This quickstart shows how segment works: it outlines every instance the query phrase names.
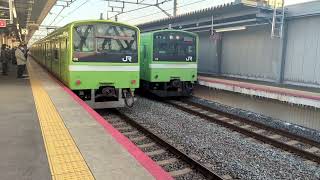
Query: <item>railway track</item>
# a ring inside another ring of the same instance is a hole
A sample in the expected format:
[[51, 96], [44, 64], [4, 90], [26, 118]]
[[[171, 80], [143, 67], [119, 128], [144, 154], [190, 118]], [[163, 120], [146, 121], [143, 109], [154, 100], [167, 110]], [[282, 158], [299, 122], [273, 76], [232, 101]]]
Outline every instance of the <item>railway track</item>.
[[302, 137], [295, 135], [285, 131], [270, 127], [264, 125], [256, 122], [251, 121], [247, 119], [223, 112], [216, 110], [206, 106], [185, 100], [181, 101], [175, 100], [168, 100], [164, 102], [172, 105], [177, 108], [189, 113], [199, 116], [209, 121], [210, 122], [218, 124], [238, 132], [245, 135], [263, 142], [285, 150], [298, 155], [304, 158], [314, 162], [320, 163], [320, 146], [318, 142]]
[[174, 147], [170, 141], [165, 138], [155, 134], [151, 131], [133, 120], [129, 117], [116, 110], [114, 110], [108, 114], [100, 112], [101, 115], [115, 128], [128, 138], [135, 144], [144, 152], [158, 164], [164, 168], [173, 178], [178, 179], [231, 179], [231, 176], [227, 175], [220, 176], [211, 168], [210, 164], [202, 164], [196, 160], [201, 158], [191, 154], [187, 154], [183, 151], [183, 147]]

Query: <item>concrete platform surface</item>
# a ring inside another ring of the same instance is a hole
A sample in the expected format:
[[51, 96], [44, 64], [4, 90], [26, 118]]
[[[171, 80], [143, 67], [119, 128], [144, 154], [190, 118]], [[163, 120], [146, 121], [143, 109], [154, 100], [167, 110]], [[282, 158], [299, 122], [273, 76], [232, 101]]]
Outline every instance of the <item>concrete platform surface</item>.
[[10, 65], [9, 76], [2, 76], [0, 73], [0, 180], [22, 180], [26, 179], [31, 180], [37, 179], [42, 180], [51, 179], [50, 169], [49, 168], [44, 145], [37, 115], [31, 89], [30, 84], [28, 79], [16, 79], [16, 66]]
[[273, 85], [260, 84], [238, 80], [233, 80], [217, 77], [202, 76], [198, 76], [198, 81], [200, 85], [223, 90], [233, 92], [267, 98], [277, 100], [284, 102], [300, 105], [304, 105], [313, 107], [320, 108], [320, 93], [312, 91], [307, 91], [308, 88], [304, 88], [304, 90], [300, 90], [291, 88], [272, 86]]

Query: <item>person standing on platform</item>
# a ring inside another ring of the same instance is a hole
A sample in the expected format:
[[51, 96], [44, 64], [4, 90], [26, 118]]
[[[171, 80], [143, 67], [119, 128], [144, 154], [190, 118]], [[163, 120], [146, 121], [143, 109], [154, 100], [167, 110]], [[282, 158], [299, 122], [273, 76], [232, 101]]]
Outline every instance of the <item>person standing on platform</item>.
[[10, 62], [14, 65], [16, 65], [17, 64], [15, 54], [16, 49], [17, 48], [13, 47], [10, 52], [12, 58], [12, 62]]
[[3, 44], [1, 47], [1, 54], [0, 56], [2, 64], [2, 75], [8, 75], [8, 63], [9, 59], [8, 58], [8, 54], [6, 48], [6, 44]]
[[21, 43], [17, 49], [16, 48], [15, 54], [18, 68], [17, 66], [17, 78], [23, 78], [23, 74], [25, 70], [26, 64], [26, 59], [24, 51], [25, 53], [25, 51], [22, 44]]

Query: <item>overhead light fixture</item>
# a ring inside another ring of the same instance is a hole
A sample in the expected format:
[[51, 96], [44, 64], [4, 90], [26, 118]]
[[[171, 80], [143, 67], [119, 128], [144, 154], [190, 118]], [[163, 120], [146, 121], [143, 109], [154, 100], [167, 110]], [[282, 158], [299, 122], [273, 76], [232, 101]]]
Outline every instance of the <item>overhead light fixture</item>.
[[246, 28], [246, 26], [238, 26], [234, 27], [230, 27], [226, 28], [215, 29], [216, 32], [225, 32], [234, 31], [245, 30]]

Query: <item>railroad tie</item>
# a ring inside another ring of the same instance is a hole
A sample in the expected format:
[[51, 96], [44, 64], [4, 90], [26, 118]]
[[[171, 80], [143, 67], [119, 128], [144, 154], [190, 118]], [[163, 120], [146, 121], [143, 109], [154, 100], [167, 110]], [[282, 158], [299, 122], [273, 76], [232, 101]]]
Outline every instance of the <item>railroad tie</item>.
[[151, 147], [155, 145], [156, 145], [156, 144], [152, 142], [153, 143], [142, 144], [140, 145], [136, 145], [140, 148], [144, 148]]
[[314, 153], [320, 150], [320, 149], [316, 147], [313, 147], [311, 148], [304, 150], [311, 153]]
[[174, 163], [175, 162], [179, 160], [175, 158], [171, 158], [169, 159], [162, 160], [160, 161], [156, 161], [157, 164], [161, 166]]
[[133, 128], [129, 126], [125, 126], [127, 127], [120, 127], [116, 129], [119, 131], [131, 130]]
[[198, 111], [202, 110], [202, 109], [195, 107], [191, 109], [194, 111]]
[[227, 180], [231, 180], [233, 178], [229, 175], [224, 175], [223, 174], [222, 179]]
[[218, 117], [220, 115], [216, 114], [211, 114], [213, 113], [207, 115], [210, 117]]
[[186, 103], [174, 102], [176, 104], [180, 106], [186, 106], [187, 104]]
[[204, 110], [200, 111], [199, 113], [203, 114], [207, 114], [211, 112]]
[[129, 131], [131, 132], [127, 132], [121, 133], [126, 136], [136, 134], [139, 132], [137, 131]]
[[107, 121], [112, 124], [120, 122], [121, 122], [123, 121], [119, 118], [113, 118]]
[[223, 117], [222, 117], [218, 118], [218, 119], [223, 121], [228, 120], [231, 118]]
[[261, 134], [267, 131], [263, 129], [259, 129], [252, 132], [255, 132], [253, 133]]
[[125, 122], [117, 121], [111, 124], [114, 126], [122, 125], [127, 124]]
[[239, 126], [244, 129], [248, 129], [252, 127], [251, 125], [242, 125], [244, 126]]
[[227, 123], [232, 124], [236, 124], [240, 122], [232, 120], [227, 122]]
[[169, 172], [170, 175], [174, 177], [180, 176], [191, 172], [193, 170], [189, 168], [185, 168], [183, 169], [177, 170]]
[[131, 141], [140, 141], [146, 139], [146, 136], [138, 136], [140, 137], [130, 138]]
[[275, 134], [267, 137], [270, 137], [268, 138], [274, 139], [278, 139], [282, 137], [281, 135]]
[[145, 153], [149, 156], [152, 156], [162, 154], [166, 152], [164, 149], [160, 149], [158, 150], [147, 152]]
[[300, 143], [300, 142], [295, 140], [291, 140], [285, 143], [288, 145], [295, 145]]
[[190, 154], [189, 157], [193, 158], [195, 160], [200, 160], [201, 158], [201, 157], [195, 154]]

